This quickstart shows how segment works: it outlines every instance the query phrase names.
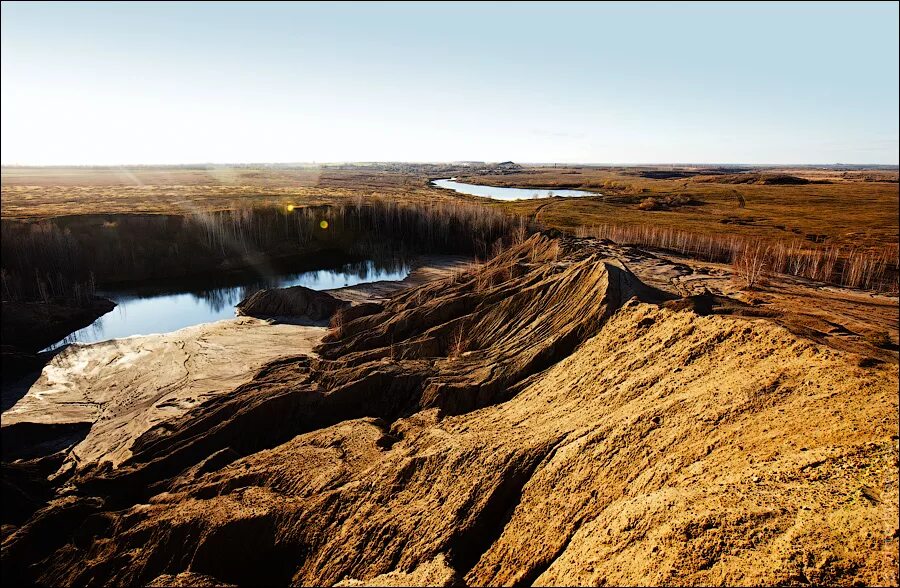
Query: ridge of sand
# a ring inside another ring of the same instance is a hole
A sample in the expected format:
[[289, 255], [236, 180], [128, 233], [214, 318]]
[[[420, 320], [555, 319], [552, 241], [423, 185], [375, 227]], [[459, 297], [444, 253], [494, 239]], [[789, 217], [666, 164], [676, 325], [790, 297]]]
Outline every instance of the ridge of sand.
[[331, 331], [315, 349], [320, 357], [298, 356], [268, 363], [249, 381], [143, 433], [119, 468], [93, 467], [74, 473], [46, 504], [3, 541], [3, 570], [17, 580], [54, 585], [175, 585], [195, 579], [206, 583], [273, 585], [445, 584], [488, 585], [768, 585], [772, 584], [889, 585], [898, 584], [898, 365], [797, 334], [793, 321], [707, 291], [681, 299], [642, 282], [629, 267], [658, 266], [663, 274], [689, 275], [653, 256], [629, 257], [610, 245], [590, 240], [559, 241], [536, 236], [473, 271], [402, 292]]
[[[58, 354], [44, 367], [36, 380], [28, 383], [28, 391], [0, 417], [4, 428], [24, 423], [51, 424], [90, 424], [89, 432], [68, 454], [65, 467], [82, 467], [104, 461], [115, 467], [131, 456], [130, 446], [141, 435], [156, 425], [176, 418], [216, 395], [227, 394], [253, 377], [265, 364], [288, 356], [314, 355], [312, 350], [325, 334], [327, 321], [301, 321], [286, 325], [244, 316], [188, 327], [169, 333], [130, 337], [88, 344], [73, 344]], [[419, 258], [410, 274], [402, 281], [381, 281], [326, 291], [350, 302], [377, 301], [402, 290], [442, 278], [471, 264], [471, 260], [465, 257], [432, 255]]]

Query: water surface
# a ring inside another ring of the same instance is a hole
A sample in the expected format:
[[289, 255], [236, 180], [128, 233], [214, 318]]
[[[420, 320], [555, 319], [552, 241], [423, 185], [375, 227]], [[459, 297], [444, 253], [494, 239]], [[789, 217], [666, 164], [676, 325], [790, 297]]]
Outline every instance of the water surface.
[[112, 300], [118, 304], [112, 311], [100, 317], [90, 325], [71, 334], [44, 350], [50, 350], [72, 342], [89, 343], [126, 337], [170, 332], [186, 327], [234, 317], [236, 304], [260, 289], [301, 285], [314, 290], [325, 290], [355, 285], [360, 283], [387, 280], [393, 281], [402, 280], [409, 274], [410, 268], [404, 264], [387, 267], [368, 261], [343, 266], [337, 269], [282, 274], [263, 279], [258, 276], [245, 278], [238, 282], [219, 287], [201, 288], [175, 285], [167, 287], [166, 291], [138, 289], [98, 291], [98, 295]]
[[460, 193], [507, 201], [514, 200], [548, 198], [556, 196], [565, 197], [574, 197], [595, 196], [599, 193], [570, 189], [513, 188], [478, 185], [457, 182], [455, 178], [433, 180], [432, 184], [439, 187], [453, 190]]

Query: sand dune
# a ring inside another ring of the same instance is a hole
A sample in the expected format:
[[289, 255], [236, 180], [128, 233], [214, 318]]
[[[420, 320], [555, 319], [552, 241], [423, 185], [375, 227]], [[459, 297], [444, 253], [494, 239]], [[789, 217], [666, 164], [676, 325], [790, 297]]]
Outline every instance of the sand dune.
[[[896, 584], [898, 556], [898, 381], [896, 354], [864, 356], [802, 333], [794, 317], [725, 295], [686, 280], [693, 268], [594, 240], [535, 237], [477, 269], [400, 293], [343, 323], [314, 349], [319, 357], [297, 354], [266, 364], [248, 381], [140, 434], [118, 466], [87, 467], [73, 473], [38, 512], [3, 541], [3, 565], [13, 578], [57, 585], [226, 583], [230, 584], [399, 585], [768, 584]], [[673, 293], [671, 283], [682, 282], [689, 292]]]

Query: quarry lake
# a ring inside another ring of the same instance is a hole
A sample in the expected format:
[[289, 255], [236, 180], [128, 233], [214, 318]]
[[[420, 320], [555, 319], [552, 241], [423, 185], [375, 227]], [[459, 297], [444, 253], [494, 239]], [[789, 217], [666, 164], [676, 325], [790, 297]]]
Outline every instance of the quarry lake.
[[556, 196], [563, 197], [575, 197], [598, 196], [598, 193], [572, 189], [511, 188], [469, 184], [459, 182], [453, 177], [448, 179], [440, 179], [432, 181], [433, 185], [460, 193], [499, 200], [510, 201], [515, 200], [547, 198]]
[[282, 288], [300, 285], [315, 290], [330, 290], [369, 282], [402, 280], [410, 273], [410, 267], [402, 263], [384, 265], [369, 261], [343, 265], [339, 268], [283, 274], [262, 278], [257, 275], [238, 280], [233, 279], [199, 288], [195, 279], [190, 282], [169, 282], [164, 286], [98, 291], [98, 295], [114, 301], [117, 305], [113, 310], [97, 319], [90, 325], [72, 333], [44, 350], [52, 350], [70, 343], [90, 343], [133, 336], [171, 332], [186, 327], [235, 317], [235, 305], [258, 290], [266, 288]]

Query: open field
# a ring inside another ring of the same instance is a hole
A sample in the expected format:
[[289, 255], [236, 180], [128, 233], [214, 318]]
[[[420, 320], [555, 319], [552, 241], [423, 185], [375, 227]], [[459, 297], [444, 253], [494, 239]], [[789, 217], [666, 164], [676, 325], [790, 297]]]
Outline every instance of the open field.
[[221, 168], [209, 169], [148, 167], [144, 168], [2, 168], [2, 218], [43, 218], [76, 214], [189, 213], [201, 210], [217, 210], [270, 205], [290, 205], [306, 206], [337, 203], [358, 197], [387, 196], [407, 202], [442, 200], [451, 200], [452, 196], [428, 187], [424, 177], [366, 169], [334, 170], [315, 168]]
[[688, 254], [709, 261], [732, 261], [739, 268], [753, 266], [755, 271], [785, 273], [843, 285], [897, 292], [900, 261], [898, 242], [898, 171], [883, 168], [846, 170], [829, 168], [714, 168], [692, 167], [578, 168], [538, 167], [504, 175], [463, 176], [462, 180], [498, 186], [561, 187], [601, 191], [597, 197], [503, 203], [504, 208], [543, 224], [578, 234], [609, 238], [619, 242]]
[[199, 210], [240, 208], [255, 206], [294, 204], [300, 206], [338, 203], [348, 199], [382, 196], [404, 202], [460, 201], [460, 196], [429, 186], [429, 179], [450, 176], [473, 168], [457, 165], [372, 164], [319, 167], [283, 167], [261, 166], [174, 167], [158, 166], [136, 167], [3, 167], [0, 176], [3, 193], [1, 217], [28, 219], [80, 214], [147, 213], [189, 213]]
[[[580, 225], [651, 225], [706, 234], [734, 233], [759, 238], [782, 240], [807, 239], [833, 244], [852, 244], [858, 246], [875, 246], [897, 242], [900, 205], [896, 171], [877, 170], [844, 172], [831, 170], [791, 169], [750, 170], [742, 174], [702, 175], [700, 168], [677, 172], [642, 168], [526, 168], [519, 173], [503, 175], [460, 176], [461, 181], [502, 186], [566, 187], [600, 192], [603, 196], [596, 199], [559, 199], [552, 201], [521, 201], [503, 204], [507, 209], [535, 217], [547, 225], [572, 231]], [[741, 175], [756, 177], [760, 182], [779, 181], [778, 176], [798, 177], [811, 183], [733, 183]], [[685, 173], [689, 176], [675, 178], [649, 178], [640, 174], [666, 174]], [[657, 208], [642, 209], [641, 204], [650, 199], [657, 200]], [[671, 207], [665, 203], [668, 199], [676, 202]]]
[[[572, 231], [581, 225], [651, 225], [707, 233], [732, 233], [771, 239], [810, 239], [836, 244], [851, 243], [860, 247], [897, 242], [900, 207], [896, 170], [764, 169], [738, 174], [710, 174], [702, 169], [571, 167], [538, 167], [472, 175], [470, 168], [450, 165], [374, 165], [364, 166], [285, 168], [273, 167], [159, 168], [2, 168], [2, 217], [27, 218], [92, 213], [176, 212], [272, 203], [306, 205], [323, 204], [361, 196], [383, 196], [406, 201], [427, 201], [466, 198], [535, 218], [547, 226]], [[579, 188], [602, 193], [596, 198], [505, 202], [495, 202], [461, 196], [429, 186], [428, 179], [458, 175], [462, 181], [500, 186]], [[765, 183], [786, 176], [811, 182], [806, 184], [734, 183], [752, 174]], [[641, 204], [651, 198], [659, 203], [655, 207]], [[686, 177], [658, 178], [672, 174]]]

